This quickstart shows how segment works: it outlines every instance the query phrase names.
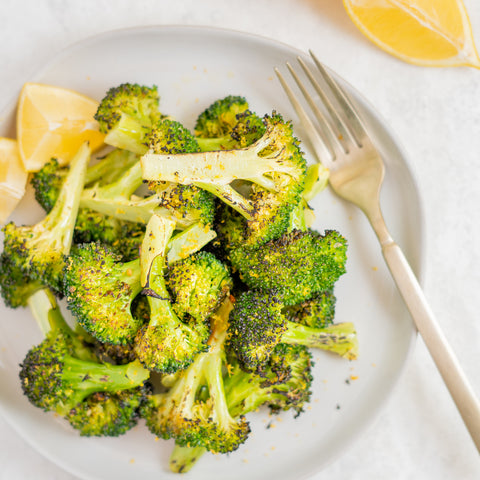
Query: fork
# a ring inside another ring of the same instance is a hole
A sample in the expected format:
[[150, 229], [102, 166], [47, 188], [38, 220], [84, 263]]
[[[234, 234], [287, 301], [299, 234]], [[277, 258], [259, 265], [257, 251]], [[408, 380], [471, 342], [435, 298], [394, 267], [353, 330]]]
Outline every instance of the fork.
[[306, 131], [307, 136], [319, 161], [330, 170], [329, 184], [338, 196], [356, 205], [364, 212], [375, 232], [380, 244], [385, 261], [406, 304], [418, 331], [421, 335], [451, 395], [477, 449], [480, 453], [480, 404], [452, 349], [440, 328], [420, 286], [405, 256], [388, 231], [383, 218], [380, 205], [380, 193], [385, 171], [383, 160], [368, 133], [364, 122], [347, 94], [310, 50], [316, 68], [312, 70], [299, 55], [297, 60], [319, 98], [318, 105], [293, 67], [287, 62], [288, 69], [314, 115], [316, 122], [312, 120], [278, 68], [274, 69], [279, 80]]

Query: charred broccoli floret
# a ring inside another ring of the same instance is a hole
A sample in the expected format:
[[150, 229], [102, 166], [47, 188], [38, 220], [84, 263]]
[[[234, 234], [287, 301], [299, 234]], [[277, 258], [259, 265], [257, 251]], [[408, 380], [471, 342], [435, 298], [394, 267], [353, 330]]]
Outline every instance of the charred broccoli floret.
[[150, 127], [163, 117], [158, 108], [160, 100], [156, 86], [149, 87], [133, 83], [124, 83], [109, 89], [100, 103], [94, 118], [98, 121], [101, 132], [106, 134], [104, 141], [109, 145], [131, 151], [138, 154], [144, 154], [148, 149], [148, 140]]
[[146, 393], [149, 390], [144, 385], [117, 392], [97, 392], [90, 395], [84, 400], [76, 405], [69, 411], [65, 415], [65, 419], [79, 432], [81, 436], [103, 436], [116, 437], [124, 434], [136, 425], [140, 417], [139, 411], [141, 406], [146, 399]]
[[231, 95], [221, 99], [217, 100], [199, 115], [195, 127], [195, 133], [201, 151], [227, 150], [247, 147], [258, 139], [264, 134], [265, 128], [261, 118], [250, 111], [247, 101], [244, 97]]
[[167, 392], [152, 395], [140, 412], [151, 432], [162, 438], [173, 438], [181, 446], [203, 447], [212, 452], [225, 453], [235, 450], [245, 441], [249, 432], [249, 426], [243, 417], [236, 419], [229, 412], [223, 384], [222, 368], [225, 364], [223, 345], [228, 315], [231, 308], [230, 300], [226, 299], [214, 316], [210, 350], [197, 355], [194, 362], [180, 374], [177, 380]]
[[180, 317], [190, 315], [199, 321], [206, 321], [229, 293], [232, 287], [232, 281], [228, 268], [211, 253], [205, 251], [201, 251], [173, 264], [168, 268], [166, 279], [167, 288], [171, 291], [174, 302], [173, 308]]
[[32, 226], [18, 226], [11, 222], [4, 227], [4, 252], [10, 259], [13, 265], [23, 271], [34, 280], [38, 280], [61, 293], [62, 273], [64, 262], [63, 257], [69, 253], [72, 242], [73, 234], [81, 193], [83, 189], [86, 168], [90, 157], [90, 148], [86, 142], [79, 150], [72, 160], [69, 172], [66, 177], [54, 206], [44, 219]]
[[142, 247], [141, 264], [143, 293], [148, 296], [150, 311], [150, 321], [140, 329], [135, 337], [134, 346], [136, 355], [146, 367], [152, 370], [164, 373], [172, 373], [191, 364], [199, 353], [206, 350], [210, 331], [208, 323], [204, 321], [198, 321], [188, 314], [181, 318], [175, 313], [165, 282], [166, 250], [175, 227], [175, 223], [155, 215], [150, 218]]
[[131, 308], [133, 302], [142, 289], [140, 281], [140, 264], [138, 259], [125, 263], [121, 262], [119, 256], [115, 254], [106, 246], [96, 243], [78, 245], [67, 258], [64, 274], [64, 290], [68, 307], [82, 327], [95, 338], [102, 342], [114, 344], [124, 344], [132, 342], [137, 332], [143, 323], [143, 319], [134, 317]]
[[25, 307], [30, 296], [44, 287], [43, 282], [37, 279], [33, 279], [23, 270], [16, 265], [14, 263], [9, 256], [2, 252], [0, 255], [0, 293], [7, 307], [12, 308]]
[[[189, 185], [194, 184], [212, 193], [241, 214], [247, 221], [247, 234], [244, 242], [252, 244], [264, 242], [277, 237], [287, 230], [290, 222], [290, 214], [300, 200], [304, 185], [306, 170], [306, 163], [297, 140], [293, 134], [291, 124], [277, 114], [265, 117], [266, 130], [263, 136], [253, 144], [243, 149], [172, 155], [161, 155], [150, 153], [143, 156], [141, 161], [144, 179], [151, 181], [165, 181]], [[231, 184], [240, 180], [248, 183], [248, 190], [244, 184], [240, 191]]]
[[346, 259], [347, 243], [345, 238], [335, 230], [327, 230], [323, 235], [310, 229], [304, 232], [295, 230], [265, 244], [257, 247], [241, 246], [231, 249], [229, 253], [229, 259], [234, 269], [238, 270], [241, 279], [252, 289], [275, 290], [277, 294], [287, 306], [300, 303], [318, 293], [329, 290], [346, 270]]
[[231, 372], [225, 381], [225, 390], [230, 412], [235, 416], [254, 411], [262, 405], [268, 405], [273, 412], [293, 409], [298, 416], [303, 410], [305, 404], [309, 402], [311, 393], [310, 389], [313, 380], [311, 369], [313, 364], [311, 355], [307, 347], [300, 345], [290, 345], [281, 343], [275, 346], [266, 364], [258, 374], [245, 372], [238, 363], [233, 363]]
[[104, 392], [115, 393], [141, 386], [150, 377], [150, 372], [142, 367], [138, 360], [125, 365], [112, 365], [99, 363], [81, 336], [72, 330], [65, 321], [53, 297], [44, 291], [40, 291], [36, 295], [44, 292], [49, 297], [46, 303], [40, 297], [30, 304], [36, 311], [34, 316], [47, 319], [42, 322], [43, 326], [48, 322], [49, 328], [43, 341], [28, 351], [21, 365], [20, 376], [23, 392], [32, 404], [46, 411], [53, 411], [64, 416], [91, 395]]
[[336, 298], [332, 291], [327, 291], [325, 292], [321, 292], [297, 305], [286, 308], [284, 313], [289, 320], [311, 327], [320, 328], [333, 324], [335, 313]]
[[330, 351], [348, 359], [353, 359], [357, 357], [358, 344], [355, 330], [353, 324], [348, 322], [334, 324], [321, 328], [315, 328], [289, 321], [282, 312], [284, 305], [274, 293], [251, 290], [240, 295], [230, 316], [230, 322], [228, 346], [238, 359], [242, 366], [249, 371], [260, 371], [267, 362], [275, 348], [280, 343], [298, 345]]

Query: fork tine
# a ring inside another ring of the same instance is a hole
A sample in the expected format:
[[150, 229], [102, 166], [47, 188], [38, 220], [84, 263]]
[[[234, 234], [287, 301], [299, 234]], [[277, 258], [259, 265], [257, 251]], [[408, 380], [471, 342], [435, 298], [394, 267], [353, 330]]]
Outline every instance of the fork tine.
[[[362, 140], [367, 136], [366, 129], [361, 117], [352, 103], [339, 84], [334, 80], [311, 50], [308, 50], [313, 60], [321, 75], [329, 87], [335, 98], [344, 112], [350, 125], [349, 131], [356, 143], [358, 147], [362, 147]], [[342, 121], [342, 124], [347, 127], [346, 123]]]
[[335, 149], [345, 150], [337, 135], [333, 130], [330, 124], [321, 111], [311, 96], [291, 65], [287, 61], [286, 65], [305, 99], [306, 99], [318, 122], [319, 127], [322, 131], [324, 137], [328, 138], [328, 144], [334, 158], [336, 157]]
[[[330, 128], [337, 142], [345, 153], [349, 153], [348, 140], [357, 144], [357, 140], [338, 113], [330, 100], [310, 69], [305, 63], [301, 57], [297, 57], [297, 60], [320, 98], [329, 115], [332, 122], [336, 128], [337, 134], [333, 133], [333, 129]], [[314, 107], [314, 101], [309, 105], [314, 109], [319, 107]], [[323, 121], [329, 123], [325, 118]]]
[[334, 152], [328, 147], [326, 142], [314, 125], [307, 114], [294, 93], [276, 66], [274, 70], [282, 86], [307, 132], [308, 137], [310, 141], [318, 159], [321, 159], [322, 163], [328, 168], [329, 164], [334, 160], [335, 156]]

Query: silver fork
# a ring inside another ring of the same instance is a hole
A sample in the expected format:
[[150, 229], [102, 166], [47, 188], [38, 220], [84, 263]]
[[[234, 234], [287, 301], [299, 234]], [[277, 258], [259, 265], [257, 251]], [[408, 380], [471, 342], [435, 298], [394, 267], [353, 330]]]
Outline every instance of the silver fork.
[[[317, 120], [315, 124], [277, 67], [275, 71], [305, 130], [319, 161], [330, 170], [330, 185], [336, 194], [361, 208], [370, 222], [379, 240], [384, 258], [389, 269], [416, 325], [457, 407], [478, 451], [480, 452], [480, 402], [474, 392], [445, 336], [441, 330], [418, 282], [400, 247], [396, 244], [386, 227], [380, 208], [380, 192], [385, 170], [383, 160], [368, 134], [363, 121], [346, 93], [327, 71], [311, 51], [310, 54], [317, 68], [313, 72], [299, 56], [298, 61], [318, 96], [323, 108], [318, 107], [306, 87], [291, 65], [287, 63], [288, 68]], [[323, 80], [323, 87], [317, 79]]]

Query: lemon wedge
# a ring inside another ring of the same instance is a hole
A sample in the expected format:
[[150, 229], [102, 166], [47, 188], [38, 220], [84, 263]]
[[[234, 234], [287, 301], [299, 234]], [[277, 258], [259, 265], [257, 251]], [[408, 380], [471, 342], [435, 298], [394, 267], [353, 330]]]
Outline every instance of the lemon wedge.
[[27, 172], [37, 171], [53, 157], [57, 159], [61, 165], [68, 164], [83, 143], [89, 141], [91, 150], [95, 152], [103, 143], [104, 135], [99, 131], [98, 124], [94, 118], [98, 105], [96, 101], [74, 91], [54, 86], [26, 82], [20, 94], [17, 110], [17, 139], [20, 156]]
[[425, 66], [447, 67], [452, 66], [468, 66], [480, 68], [480, 62], [474, 42], [469, 18], [463, 2], [459, 0], [343, 0], [346, 11], [352, 20], [364, 35], [383, 50], [409, 63]]
[[4, 224], [24, 195], [28, 175], [23, 166], [18, 150], [18, 146], [16, 140], [5, 138], [0, 138], [0, 224]]

